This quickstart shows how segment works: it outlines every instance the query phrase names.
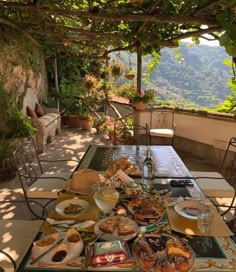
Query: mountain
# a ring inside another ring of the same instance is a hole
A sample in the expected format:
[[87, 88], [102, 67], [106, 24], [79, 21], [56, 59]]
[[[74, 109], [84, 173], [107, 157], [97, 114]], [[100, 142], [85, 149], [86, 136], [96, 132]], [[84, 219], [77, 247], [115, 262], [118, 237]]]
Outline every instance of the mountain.
[[[153, 88], [158, 90], [159, 98], [163, 100], [172, 100], [176, 105], [184, 107], [204, 107], [213, 108], [223, 102], [227, 96], [232, 94], [232, 93], [227, 84], [227, 80], [231, 78], [230, 68], [223, 63], [225, 59], [230, 59], [223, 48], [218, 46], [213, 47], [205, 45], [195, 45], [191, 47], [186, 43], [182, 43], [181, 47], [177, 49], [165, 49], [161, 50], [161, 60], [160, 65], [156, 66], [155, 70], [151, 72], [151, 77], [147, 81], [143, 80], [143, 89]], [[128, 56], [123, 54], [122, 59], [129, 63], [128, 65], [135, 63], [136, 55], [134, 54]], [[143, 76], [145, 73], [145, 69], [150, 61], [152, 60], [150, 56], [143, 58]]]

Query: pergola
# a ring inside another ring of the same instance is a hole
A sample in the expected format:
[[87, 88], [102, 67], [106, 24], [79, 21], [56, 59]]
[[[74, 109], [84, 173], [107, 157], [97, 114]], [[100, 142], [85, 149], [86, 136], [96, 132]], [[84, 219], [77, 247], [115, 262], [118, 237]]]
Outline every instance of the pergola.
[[[36, 44], [56, 55], [67, 57], [94, 59], [108, 59], [108, 54], [115, 51], [128, 50], [132, 52], [137, 51], [137, 91], [141, 91], [141, 78], [142, 56], [149, 53], [158, 53], [162, 47], [177, 47], [180, 40], [191, 37], [197, 43], [200, 37], [211, 40], [218, 39], [235, 63], [236, 51], [236, 0], [152, 0], [58, 0], [25, 0], [9, 1], [0, 1], [0, 32], [4, 31], [5, 26], [16, 29]], [[206, 38], [205, 34], [209, 34]]]

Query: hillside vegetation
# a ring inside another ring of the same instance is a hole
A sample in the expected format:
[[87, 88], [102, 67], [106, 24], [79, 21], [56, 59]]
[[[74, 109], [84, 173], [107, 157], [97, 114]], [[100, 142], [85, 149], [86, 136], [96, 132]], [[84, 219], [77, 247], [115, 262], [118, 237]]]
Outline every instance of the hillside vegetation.
[[[151, 72], [151, 77], [146, 80], [143, 80], [143, 89], [153, 88], [157, 90], [159, 95], [158, 99], [170, 101], [172, 104], [183, 107], [203, 107], [214, 108], [225, 100], [227, 96], [233, 94], [227, 84], [228, 79], [232, 77], [230, 73], [230, 68], [224, 64], [224, 60], [229, 58], [222, 47], [216, 46], [215, 47], [204, 45], [195, 45], [191, 47], [184, 42], [179, 49], [163, 49], [161, 52], [161, 61], [154, 71]], [[136, 59], [135, 55], [130, 56], [126, 53], [122, 53], [122, 58], [125, 63], [135, 63]], [[143, 74], [145, 74], [145, 70], [148, 64], [151, 60], [151, 57], [143, 58]]]

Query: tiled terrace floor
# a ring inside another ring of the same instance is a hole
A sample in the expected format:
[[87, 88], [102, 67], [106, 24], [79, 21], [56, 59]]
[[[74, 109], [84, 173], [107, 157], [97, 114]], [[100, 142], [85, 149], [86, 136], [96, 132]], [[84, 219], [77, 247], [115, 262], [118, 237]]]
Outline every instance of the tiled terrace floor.
[[[101, 134], [96, 134], [94, 130], [91, 133], [82, 131], [78, 129], [73, 129], [63, 128], [61, 134], [55, 138], [54, 142], [47, 145], [45, 152], [40, 157], [50, 160], [65, 159], [76, 159], [80, 160], [87, 148], [89, 144], [106, 145], [111, 145], [111, 142], [108, 138]], [[26, 203], [0, 203], [0, 219], [32, 219], [32, 216], [29, 212], [25, 204]], [[0, 200], [7, 199], [22, 199], [22, 195], [19, 183], [17, 177], [9, 181], [0, 182]], [[205, 162], [191, 157], [186, 153], [177, 151], [189, 170], [216, 171], [215, 167]], [[75, 163], [61, 163], [55, 164], [53, 170], [60, 171], [71, 171], [75, 168]]]

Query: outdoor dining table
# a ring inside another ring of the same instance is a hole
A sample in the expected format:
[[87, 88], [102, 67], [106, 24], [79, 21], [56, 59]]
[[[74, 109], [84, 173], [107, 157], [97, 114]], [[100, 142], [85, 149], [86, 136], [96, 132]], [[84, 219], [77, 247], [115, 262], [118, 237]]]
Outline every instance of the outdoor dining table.
[[[217, 225], [214, 229], [218, 235], [196, 235], [197, 231], [195, 227], [196, 222], [181, 221], [171, 207], [167, 207], [167, 211], [158, 227], [173, 236], [186, 239], [196, 255], [192, 271], [220, 271], [224, 272], [229, 271], [236, 271], [236, 244], [227, 227], [218, 214], [217, 221]], [[172, 146], [151, 146], [152, 154], [155, 161], [156, 169], [156, 173], [155, 186], [156, 190], [166, 190], [171, 193], [171, 197], [176, 198], [180, 196], [190, 198], [199, 198], [204, 199], [204, 195], [192, 177], [189, 171], [180, 158]], [[136, 165], [140, 166], [145, 157], [147, 146], [99, 146], [93, 145], [88, 147], [77, 169], [90, 168], [103, 173], [110, 164], [115, 160], [121, 157], [127, 157]], [[18, 270], [19, 271], [92, 271], [104, 270], [104, 267], [99, 269], [98, 267], [86, 266], [84, 251], [81, 256], [68, 263], [58, 266], [36, 265], [30, 265], [31, 255], [31, 248], [30, 248]], [[61, 192], [57, 198], [56, 205], [64, 200], [77, 198], [85, 200], [89, 202], [91, 206], [88, 212], [76, 217], [64, 217], [56, 212], [54, 208], [49, 212], [49, 217], [56, 220], [71, 219], [81, 222], [88, 220], [98, 221], [100, 211], [92, 198], [86, 195], [81, 195], [65, 192]], [[194, 185], [190, 186], [175, 188], [170, 185], [170, 179], [191, 179]], [[35, 239], [36, 240], [54, 231], [46, 220], [41, 230]], [[134, 261], [128, 268], [106, 269], [106, 271], [130, 271], [135, 272], [140, 270]], [[179, 227], [176, 222], [183, 224], [185, 229], [194, 230], [196, 233], [183, 233], [176, 231], [175, 227]], [[133, 179], [139, 181], [142, 177], [134, 175]], [[133, 240], [128, 242], [131, 249]], [[94, 228], [88, 228], [90, 232]], [[215, 211], [217, 213], [216, 209], [212, 207]]]

